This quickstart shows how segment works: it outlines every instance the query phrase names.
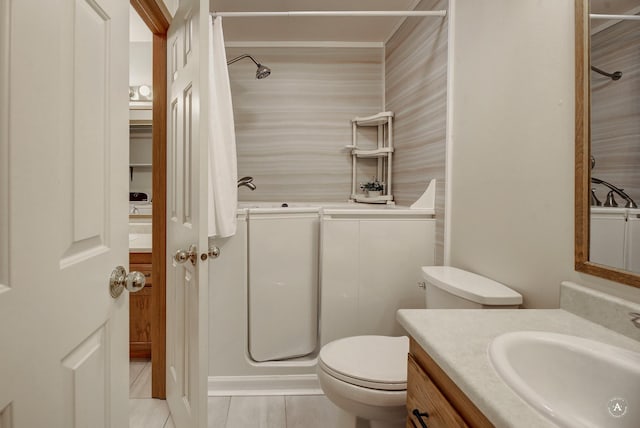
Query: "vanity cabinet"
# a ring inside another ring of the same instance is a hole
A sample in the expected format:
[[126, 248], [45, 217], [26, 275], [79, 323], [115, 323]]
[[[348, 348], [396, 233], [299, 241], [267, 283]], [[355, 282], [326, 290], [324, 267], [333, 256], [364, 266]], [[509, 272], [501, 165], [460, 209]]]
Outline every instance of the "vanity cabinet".
[[428, 426], [430, 428], [486, 428], [494, 426], [423, 349], [412, 337], [410, 343], [410, 351], [408, 360], [407, 397], [407, 428]]
[[130, 253], [130, 271], [138, 271], [144, 274], [145, 278], [145, 287], [141, 290], [135, 293], [130, 293], [129, 307], [130, 311], [130, 358], [151, 358], [151, 301], [152, 279], [152, 270], [151, 253]]

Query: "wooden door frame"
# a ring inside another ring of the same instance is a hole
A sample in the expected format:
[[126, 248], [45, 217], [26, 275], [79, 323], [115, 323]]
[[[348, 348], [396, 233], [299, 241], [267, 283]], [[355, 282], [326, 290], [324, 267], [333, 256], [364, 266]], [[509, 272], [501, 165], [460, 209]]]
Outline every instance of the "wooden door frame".
[[152, 111], [152, 186], [154, 194], [152, 208], [152, 277], [151, 318], [152, 398], [166, 399], [166, 192], [166, 156], [167, 104], [167, 33], [171, 20], [171, 15], [162, 0], [130, 0], [130, 3], [153, 34], [152, 79], [153, 92]]

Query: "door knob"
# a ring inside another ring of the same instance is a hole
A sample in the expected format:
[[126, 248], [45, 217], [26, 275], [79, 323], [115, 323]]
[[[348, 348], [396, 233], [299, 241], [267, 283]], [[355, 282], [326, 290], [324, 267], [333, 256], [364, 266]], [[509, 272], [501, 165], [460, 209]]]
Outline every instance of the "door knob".
[[221, 253], [219, 247], [213, 245], [208, 248], [208, 257], [211, 258], [215, 258], [219, 257], [220, 253]]
[[188, 250], [178, 250], [174, 255], [174, 261], [179, 264], [185, 263], [186, 261], [190, 261], [194, 266], [197, 261], [197, 249], [195, 245], [190, 245]]
[[136, 292], [144, 288], [145, 284], [145, 276], [141, 272], [133, 271], [127, 274], [125, 268], [121, 266], [117, 266], [112, 272], [110, 277], [109, 286], [111, 296], [115, 299], [121, 295], [125, 288], [131, 292]]
[[203, 253], [199, 256], [203, 262], [207, 260], [209, 258], [213, 259], [218, 258], [220, 254], [220, 250], [218, 246], [213, 245], [208, 248], [208, 252], [207, 253]]

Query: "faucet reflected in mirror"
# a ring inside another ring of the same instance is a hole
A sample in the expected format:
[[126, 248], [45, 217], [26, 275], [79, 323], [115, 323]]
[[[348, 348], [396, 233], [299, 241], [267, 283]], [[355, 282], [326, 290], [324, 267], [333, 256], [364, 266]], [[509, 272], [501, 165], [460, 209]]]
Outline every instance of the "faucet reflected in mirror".
[[[614, 192], [624, 199], [626, 201], [625, 208], [638, 208], [638, 207], [634, 200], [621, 189], [603, 180], [599, 179], [595, 177], [591, 177], [591, 182], [595, 184], [601, 184], [611, 189], [607, 195], [606, 201], [604, 205], [606, 207], [617, 207], [618, 205], [613, 196]], [[595, 194], [591, 194], [595, 199], [595, 201], [599, 202]], [[595, 206], [600, 206], [600, 204], [596, 202]], [[594, 192], [593, 188], [591, 192]]]
[[253, 177], [249, 176], [246, 176], [239, 179], [238, 178], [237, 185], [238, 189], [242, 186], [246, 187], [253, 191], [253, 190], [257, 189], [255, 184], [253, 184]]
[[[614, 197], [614, 193], [616, 193], [626, 201], [625, 208], [638, 208], [638, 207], [634, 200], [622, 189], [617, 187], [612, 184], [592, 176], [590, 177], [591, 183], [602, 185], [610, 189], [606, 197], [604, 207], [617, 207], [618, 205]], [[591, 206], [603, 206], [599, 199], [596, 197], [595, 188], [591, 188]], [[593, 169], [596, 163], [594, 156], [590, 156], [590, 161], [591, 169]]]

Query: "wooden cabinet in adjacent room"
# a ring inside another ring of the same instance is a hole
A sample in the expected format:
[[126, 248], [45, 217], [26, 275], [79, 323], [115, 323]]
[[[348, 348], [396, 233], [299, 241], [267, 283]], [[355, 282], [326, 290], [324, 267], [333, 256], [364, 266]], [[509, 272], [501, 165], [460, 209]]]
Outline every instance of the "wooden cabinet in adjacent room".
[[144, 274], [146, 282], [144, 289], [130, 295], [130, 358], [151, 358], [151, 316], [152, 262], [151, 253], [130, 253], [130, 271], [138, 271]]

